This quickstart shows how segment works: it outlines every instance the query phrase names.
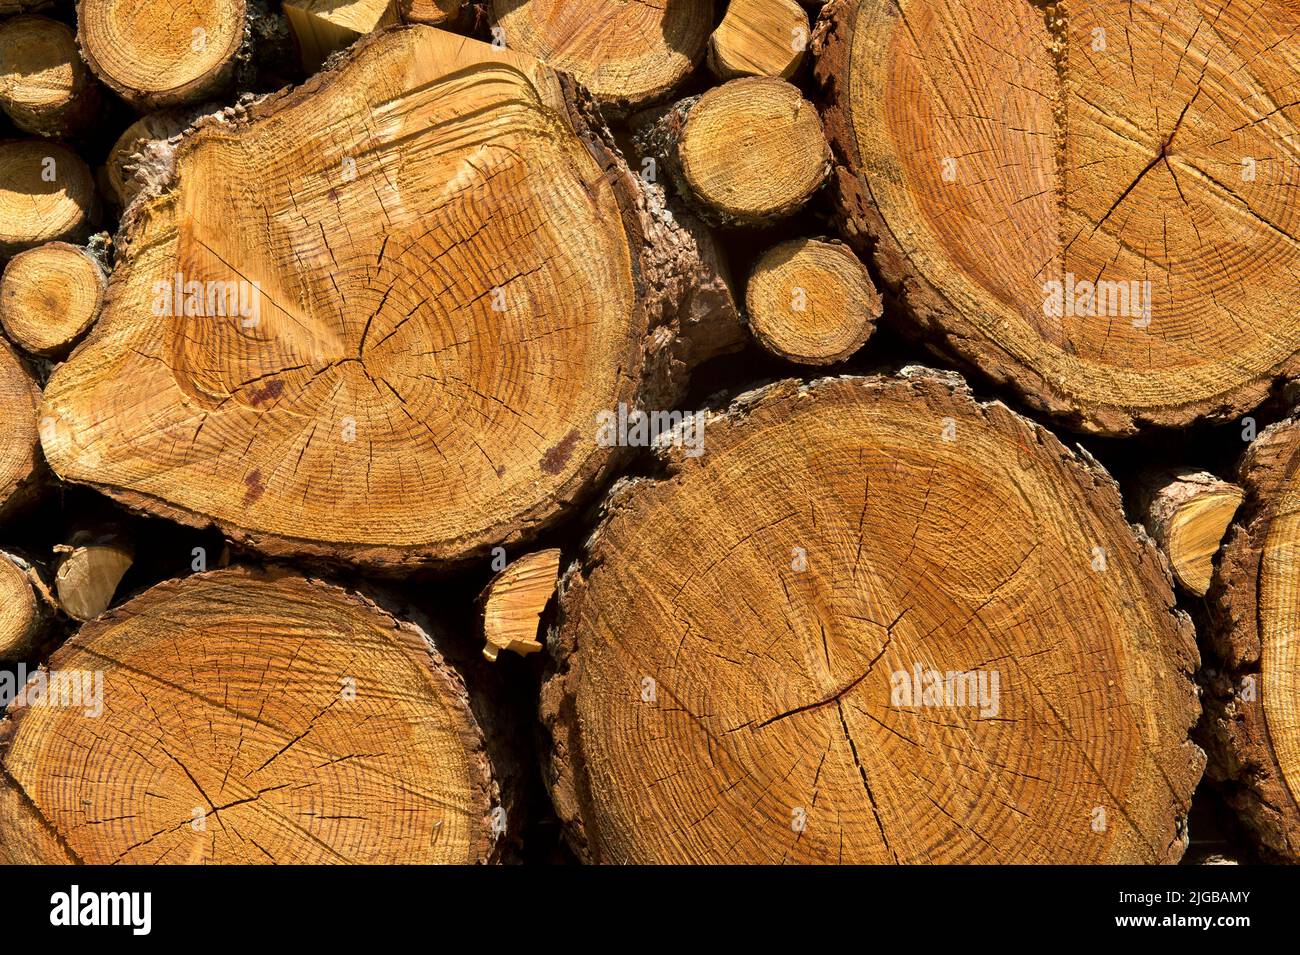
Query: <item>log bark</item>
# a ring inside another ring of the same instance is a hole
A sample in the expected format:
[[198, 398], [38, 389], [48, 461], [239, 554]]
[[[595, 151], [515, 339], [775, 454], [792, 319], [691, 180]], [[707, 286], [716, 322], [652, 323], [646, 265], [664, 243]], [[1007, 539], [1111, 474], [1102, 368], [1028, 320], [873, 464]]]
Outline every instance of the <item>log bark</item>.
[[653, 124], [645, 123], [638, 139], [642, 153], [654, 157], [668, 169], [680, 195], [707, 221], [717, 226], [753, 226], [770, 224], [801, 209], [826, 180], [831, 168], [831, 154], [816, 111], [796, 87], [782, 80], [766, 77], [745, 77], [714, 88], [699, 97], [689, 97], [664, 110]]
[[772, 76], [789, 80], [804, 62], [811, 31], [808, 15], [800, 5], [792, 0], [730, 0], [725, 17], [710, 37], [708, 59], [709, 67], [717, 77], [724, 80], [745, 76]]
[[59, 605], [68, 616], [81, 622], [96, 618], [109, 607], [121, 581], [133, 563], [135, 554], [134, 544], [121, 528], [110, 525], [96, 528], [82, 528], [72, 534], [67, 543], [55, 546], [56, 562], [55, 582]]
[[54, 601], [38, 564], [28, 556], [17, 551], [0, 549], [0, 661], [18, 661], [29, 657], [41, 643], [54, 616]]
[[513, 561], [492, 579], [481, 597], [485, 643], [482, 653], [487, 660], [495, 662], [500, 652], [506, 650], [525, 656], [540, 651], [542, 647], [539, 638], [540, 619], [557, 587], [561, 553], [557, 547], [531, 552]]
[[1176, 581], [1193, 595], [1203, 596], [1209, 588], [1213, 571], [1213, 560], [1243, 496], [1242, 489], [1207, 472], [1184, 468], [1157, 471], [1144, 475], [1139, 504], [1142, 522], [1169, 561]]
[[117, 0], [80, 0], [77, 7], [78, 39], [84, 58], [98, 78], [141, 112], [198, 102], [227, 92], [234, 78], [238, 56], [248, 37], [250, 4], [245, 0], [144, 0], [125, 4]]
[[15, 353], [4, 338], [0, 336], [0, 518], [8, 517], [32, 501], [38, 493], [42, 483], [43, 465], [40, 452], [37, 411], [41, 398], [40, 390], [29, 369]]
[[397, 0], [356, 0], [342, 5], [335, 0], [284, 0], [283, 9], [295, 38], [300, 61], [307, 74], [315, 72], [329, 55], [345, 48], [362, 36], [398, 21]]
[[491, 0], [492, 21], [496, 37], [508, 47], [539, 58], [554, 68], [571, 74], [593, 94], [604, 110], [615, 113], [641, 108], [667, 98], [702, 59], [713, 22], [713, 0], [666, 0], [662, 3], [626, 3], [621, 0], [591, 0], [579, 4], [568, 0]]
[[[71, 858], [84, 863], [469, 863], [495, 860], [501, 829], [495, 768], [462, 677], [439, 650], [447, 638], [395, 618], [366, 596], [282, 571], [226, 570], [161, 584], [88, 625], [56, 652], [41, 673], [48, 688], [61, 673], [67, 692], [79, 677], [83, 695], [47, 693], [45, 703], [15, 700], [0, 727], [0, 769], [18, 792], [0, 800], [0, 817], [25, 805], [54, 848], [49, 863]], [[39, 849], [0, 823], [0, 857]]]
[[80, 56], [73, 31], [63, 23], [41, 16], [28, 15], [15, 17], [0, 24], [0, 105], [19, 129], [37, 136], [62, 138], [78, 133], [99, 114], [103, 103], [99, 88]]
[[913, 368], [896, 377], [783, 382], [747, 394], [705, 421], [703, 455], [681, 430], [665, 443], [662, 476], [624, 480], [606, 502], [604, 520], [564, 579], [540, 706], [549, 746], [548, 781], [575, 850], [587, 861], [644, 863], [709, 862], [1172, 862], [1186, 846], [1185, 816], [1205, 759], [1188, 735], [1200, 712], [1193, 677], [1199, 659], [1189, 618], [1175, 607], [1169, 575], [1152, 544], [1124, 521], [1118, 487], [1097, 464], [999, 403], [977, 404], [957, 377]]
[[1023, 394], [1032, 406], [1084, 431], [1120, 436], [1148, 425], [1180, 426], [1203, 417], [1226, 421], [1264, 398], [1274, 380], [1300, 372], [1300, 326], [1291, 319], [1300, 303], [1289, 275], [1297, 252], [1297, 184], [1289, 163], [1277, 158], [1275, 130], [1300, 122], [1300, 85], [1286, 40], [1300, 24], [1300, 13], [1287, 3], [1227, 3], [1211, 31], [1196, 8], [1131, 7], [1126, 0], [1040, 4], [936, 0], [839, 0], [824, 7], [814, 44], [826, 128], [840, 160], [835, 179], [842, 228], [906, 304], [909, 328], [930, 347]]
[[849, 358], [869, 339], [882, 312], [882, 302], [866, 268], [843, 242], [814, 239], [794, 239], [779, 244], [762, 255], [752, 268], [746, 291], [746, 320], [751, 333], [766, 350], [783, 359], [809, 365], [831, 364]]
[[1300, 660], [1294, 636], [1300, 623], [1296, 617], [1296, 476], [1300, 461], [1300, 421], [1291, 418], [1261, 432], [1242, 459], [1237, 475], [1246, 497], [1228, 535], [1208, 596], [1210, 612], [1208, 634], [1213, 653], [1206, 671], [1206, 715], [1203, 728], [1210, 760], [1207, 775], [1222, 791], [1253, 844], [1266, 859], [1300, 862], [1300, 714], [1295, 703], [1300, 696]]
[[135, 173], [143, 150], [148, 144], [170, 139], [181, 134], [200, 116], [218, 110], [213, 104], [160, 110], [141, 117], [127, 127], [115, 142], [105, 163], [108, 188], [119, 207], [125, 208], [135, 196], [143, 184], [136, 180]]
[[663, 408], [688, 368], [742, 335], [730, 293], [710, 264], [715, 250], [664, 205], [662, 192], [631, 173], [584, 105], [579, 87], [529, 58], [428, 27], [403, 25], [361, 40], [338, 67], [291, 91], [202, 121], [176, 145], [153, 150], [155, 166], [141, 177], [156, 184], [127, 210], [105, 308], [93, 334], [49, 379], [43, 412], [60, 425], [47, 435], [46, 456], [63, 479], [96, 487], [132, 507], [198, 526], [214, 524], [237, 542], [271, 553], [351, 561], [391, 570], [409, 562], [461, 560], [529, 538], [578, 504], [628, 451], [596, 442], [597, 415], [621, 405]]
[[42, 357], [61, 357], [86, 332], [99, 315], [107, 285], [105, 269], [99, 257], [86, 248], [55, 241], [23, 252], [9, 261], [0, 280], [0, 323], [13, 341], [28, 353]]
[[0, 258], [10, 257], [26, 249], [54, 240], [81, 241], [87, 238], [98, 218], [99, 210], [92, 173], [82, 157], [61, 144], [37, 140], [0, 142], [0, 209]]

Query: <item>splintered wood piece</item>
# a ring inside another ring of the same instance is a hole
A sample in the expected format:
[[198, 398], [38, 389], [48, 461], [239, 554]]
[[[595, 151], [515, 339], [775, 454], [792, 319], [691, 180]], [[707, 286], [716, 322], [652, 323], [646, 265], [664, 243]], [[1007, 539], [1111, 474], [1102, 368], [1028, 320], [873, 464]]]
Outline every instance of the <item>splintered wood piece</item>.
[[987, 377], [1021, 392], [1032, 406], [1079, 430], [1119, 436], [1148, 425], [1181, 426], [1203, 417], [1226, 421], [1265, 398], [1274, 379], [1300, 374], [1300, 292], [1294, 279], [1300, 247], [1300, 181], [1280, 148], [1300, 123], [1300, 6], [1278, 0], [1228, 0], [1212, 5], [1070, 0], [1048, 4], [1006, 0], [837, 0], [824, 8], [814, 44], [828, 134], [844, 164], [836, 174], [838, 205], [845, 235], [874, 260], [889, 290], [902, 292], [915, 336]]
[[713, 0], [664, 0], [654, 3], [628, 3], [623, 0], [492, 0], [491, 8], [497, 36], [507, 47], [535, 56], [551, 66], [575, 76], [607, 109], [632, 109], [664, 99], [691, 72], [703, 56], [713, 21]]
[[645, 139], [645, 150], [664, 159], [681, 193], [711, 223], [727, 226], [762, 225], [797, 212], [823, 184], [831, 168], [831, 154], [816, 109], [804, 99], [796, 87], [778, 78], [746, 77], [723, 84], [698, 97], [687, 98], [668, 110]]
[[707, 249], [619, 157], [582, 105], [580, 88], [530, 58], [427, 26], [397, 26], [357, 41], [337, 68], [249, 108], [207, 117], [154, 159], [171, 161], [127, 210], [104, 310], [92, 336], [52, 375], [45, 389], [46, 459], [64, 480], [92, 485], [132, 507], [199, 526], [215, 524], [236, 541], [269, 553], [338, 558], [391, 569], [410, 561], [459, 561], [530, 537], [573, 509], [626, 450], [598, 443], [596, 415], [624, 404], [662, 408], [679, 370], [728, 338], [709, 330], [740, 327], [733, 301], [708, 264]]
[[395, 0], [284, 0], [283, 9], [296, 40], [302, 65], [308, 73], [316, 71], [327, 56], [348, 46], [360, 37], [384, 26], [396, 23], [398, 18]]
[[14, 257], [5, 268], [0, 283], [0, 323], [13, 341], [29, 353], [44, 357], [54, 357], [63, 354], [95, 322], [102, 305], [107, 282], [104, 269], [98, 258], [83, 248], [55, 241], [26, 251]]
[[774, 355], [795, 362], [813, 365], [828, 364], [847, 359], [867, 341], [882, 313], [882, 301], [864, 265], [844, 243], [812, 239], [796, 239], [778, 244], [760, 257], [752, 269], [746, 292], [746, 309], [749, 328], [761, 345]]
[[233, 79], [237, 54], [244, 43], [248, 10], [246, 0], [78, 0], [78, 40], [87, 63], [98, 77], [139, 111], [147, 111], [194, 102], [222, 93]]
[[45, 17], [32, 15], [15, 17], [0, 24], [0, 104], [19, 129], [38, 136], [61, 137], [77, 132], [100, 113], [101, 105], [99, 90], [79, 54], [74, 33], [67, 25]]
[[724, 80], [747, 75], [772, 76], [787, 79], [794, 75], [804, 60], [810, 36], [809, 14], [794, 0], [730, 0], [725, 17], [709, 39], [708, 63], [715, 75]]
[[88, 236], [98, 213], [93, 177], [87, 164], [77, 154], [61, 144], [37, 140], [0, 142], [0, 257], [6, 257], [51, 240], [80, 240]]
[[141, 184], [134, 179], [135, 164], [142, 147], [149, 143], [172, 138], [185, 130], [200, 116], [213, 109], [201, 106], [155, 111], [139, 118], [124, 130], [112, 147], [105, 164], [109, 188], [119, 206], [125, 207], [139, 190]]
[[425, 24], [438, 26], [451, 24], [459, 18], [466, 0], [398, 0], [398, 9], [400, 17], [404, 22]]
[[522, 656], [540, 651], [542, 646], [538, 639], [540, 617], [556, 589], [561, 553], [557, 547], [529, 553], [512, 562], [491, 581], [482, 596], [485, 644], [483, 654], [489, 660], [495, 662], [500, 651], [509, 650]]
[[1255, 847], [1268, 859], [1300, 863], [1300, 692], [1300, 598], [1300, 420], [1291, 418], [1262, 431], [1246, 452], [1237, 472], [1246, 497], [1228, 534], [1208, 597], [1212, 617], [1208, 635], [1216, 658], [1207, 670], [1206, 729], [1210, 779], [1222, 787], [1223, 798], [1234, 809]]
[[0, 549], [0, 661], [16, 661], [24, 659], [38, 644], [52, 616], [53, 604], [50, 593], [35, 563], [24, 555]]
[[5, 516], [23, 506], [34, 497], [39, 485], [40, 457], [37, 409], [41, 399], [40, 389], [29, 371], [4, 338], [0, 335], [0, 516]]
[[1203, 596], [1209, 588], [1213, 570], [1213, 560], [1243, 496], [1242, 489], [1207, 472], [1183, 469], [1154, 473], [1145, 478], [1141, 498], [1142, 522], [1168, 559], [1177, 582], [1194, 595]]
[[[85, 627], [53, 655], [43, 681], [64, 705], [12, 704], [0, 729], [0, 767], [76, 860], [87, 863], [473, 863], [493, 860], [500, 827], [494, 821], [498, 790], [480, 726], [473, 715], [464, 681], [438, 649], [445, 639], [394, 617], [366, 598], [340, 588], [282, 572], [227, 570], [161, 584]], [[4, 823], [5, 801], [0, 799], [0, 858], [20, 836]]]
[[686, 445], [664, 449], [665, 478], [626, 480], [611, 496], [585, 556], [564, 576], [540, 713], [550, 736], [549, 784], [571, 841], [583, 859], [612, 863], [1032, 863], [1171, 862], [1186, 846], [1185, 817], [1205, 760], [1188, 736], [1200, 713], [1193, 675], [1199, 660], [1191, 622], [1179, 609], [1154, 546], [1125, 522], [1118, 487], [1102, 468], [1000, 403], [978, 404], [956, 376], [910, 367], [899, 377], [784, 381], [745, 395], [704, 423], [702, 455]]
[[103, 613], [111, 603], [118, 585], [134, 561], [134, 546], [129, 538], [114, 528], [105, 528], [97, 530], [82, 530], [74, 533], [67, 544], [56, 546], [57, 564], [55, 582], [59, 602], [63, 610], [72, 618], [83, 621], [93, 619]]

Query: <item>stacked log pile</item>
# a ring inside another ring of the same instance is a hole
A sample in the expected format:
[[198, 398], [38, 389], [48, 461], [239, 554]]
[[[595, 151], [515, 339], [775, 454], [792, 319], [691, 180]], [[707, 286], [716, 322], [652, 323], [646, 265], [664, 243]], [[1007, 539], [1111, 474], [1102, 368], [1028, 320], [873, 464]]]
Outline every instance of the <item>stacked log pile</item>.
[[87, 0], [0, 5], [0, 863], [486, 863], [572, 859], [593, 863], [1176, 863], [1199, 842], [1243, 860], [1300, 861], [1300, 623], [1294, 608], [1300, 350], [1292, 125], [1300, 121], [1300, 13], [1281, 3], [1178, 4], [909, 0], [484, 0]]

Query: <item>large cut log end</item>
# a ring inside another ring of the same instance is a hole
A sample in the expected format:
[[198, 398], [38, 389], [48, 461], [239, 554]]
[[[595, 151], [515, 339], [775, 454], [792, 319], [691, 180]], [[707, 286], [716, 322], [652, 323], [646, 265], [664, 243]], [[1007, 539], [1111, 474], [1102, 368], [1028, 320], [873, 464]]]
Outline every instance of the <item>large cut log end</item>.
[[1169, 579], [1154, 548], [1124, 520], [1118, 487], [1096, 464], [1000, 404], [977, 404], [954, 377], [912, 368], [901, 377], [779, 383], [748, 395], [704, 423], [702, 445], [667, 442], [663, 477], [629, 479], [613, 492], [584, 558], [564, 576], [558, 620], [547, 641], [554, 662], [541, 696], [542, 718], [549, 732], [548, 780], [575, 849], [585, 858], [604, 862], [1172, 862], [1186, 846], [1186, 814], [1205, 759], [1188, 735], [1200, 712], [1192, 675], [1199, 661], [1189, 619], [1176, 609]]

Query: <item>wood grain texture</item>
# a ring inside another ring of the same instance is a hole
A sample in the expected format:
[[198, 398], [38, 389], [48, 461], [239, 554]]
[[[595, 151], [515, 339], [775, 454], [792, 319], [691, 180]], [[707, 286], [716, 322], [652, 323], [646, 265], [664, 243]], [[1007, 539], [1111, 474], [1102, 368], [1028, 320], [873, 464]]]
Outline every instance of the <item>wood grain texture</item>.
[[[47, 673], [102, 674], [101, 699], [83, 706], [13, 704], [0, 727], [0, 766], [54, 842], [85, 863], [466, 863], [492, 860], [498, 835], [490, 817], [499, 796], [480, 727], [471, 713], [463, 681], [437, 649], [442, 637], [396, 619], [363, 596], [289, 573], [227, 570], [162, 584], [87, 626], [52, 656]], [[0, 854], [15, 854], [40, 848], [0, 824]]]
[[[781, 382], [748, 394], [707, 420], [703, 456], [666, 450], [662, 477], [625, 480], [611, 495], [583, 560], [565, 575], [541, 711], [549, 736], [548, 782], [575, 849], [590, 861], [646, 863], [1172, 862], [1184, 851], [1186, 811], [1205, 760], [1188, 735], [1200, 711], [1192, 677], [1199, 660], [1190, 622], [1175, 606], [1167, 570], [1153, 547], [1124, 521], [1117, 486], [1095, 462], [1065, 449], [1051, 434], [996, 403], [978, 405], [955, 377], [912, 368], [900, 377]], [[954, 694], [937, 699], [895, 697], [895, 680], [919, 668], [947, 673], [999, 672], [1000, 702], [978, 712]]]
[[1283, 146], [1300, 117], [1300, 76], [1294, 68], [1300, 11], [1291, 3], [1162, 1], [1134, 6], [1123, 0], [1036, 5], [1008, 0], [977, 4], [956, 0], [839, 0], [824, 7], [815, 44], [824, 118], [841, 163], [835, 176], [842, 227], [907, 305], [908, 326], [932, 348], [1023, 394], [1027, 402], [1075, 429], [1122, 435], [1147, 425], [1184, 425], [1203, 416], [1222, 421], [1262, 400], [1274, 379], [1299, 371], [1295, 284], [1297, 181]]

